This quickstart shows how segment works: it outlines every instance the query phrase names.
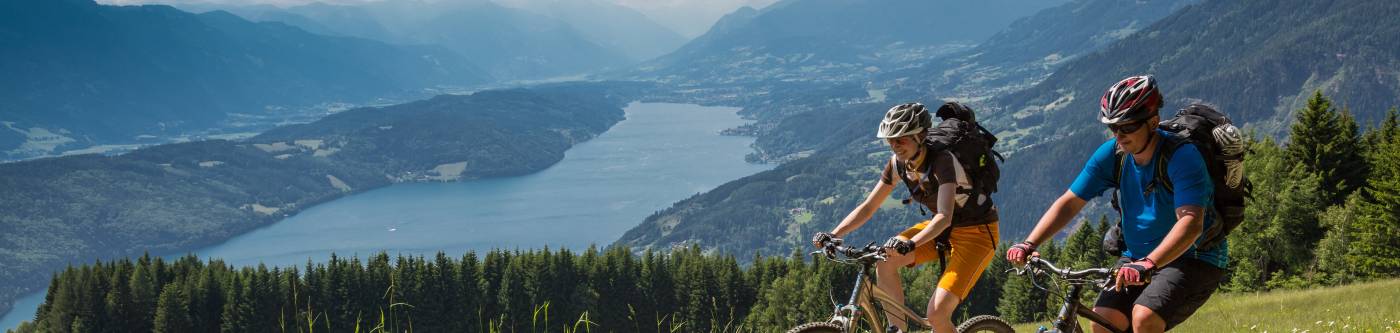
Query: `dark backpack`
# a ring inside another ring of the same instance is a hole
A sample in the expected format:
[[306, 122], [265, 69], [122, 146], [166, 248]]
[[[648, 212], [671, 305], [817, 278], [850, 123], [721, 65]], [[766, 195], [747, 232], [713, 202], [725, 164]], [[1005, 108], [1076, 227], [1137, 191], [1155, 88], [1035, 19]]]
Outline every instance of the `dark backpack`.
[[[1173, 118], [1161, 122], [1158, 127], [1169, 134], [1163, 137], [1165, 143], [1159, 153], [1161, 157], [1157, 159], [1156, 174], [1146, 188], [1151, 191], [1155, 186], [1173, 194], [1173, 185], [1167, 173], [1167, 167], [1170, 158], [1178, 148], [1187, 143], [1193, 144], [1201, 154], [1214, 185], [1213, 207], [1208, 208], [1206, 214], [1213, 214], [1215, 223], [1208, 229], [1203, 231], [1199, 250], [1210, 249], [1220, 244], [1244, 219], [1244, 208], [1253, 186], [1243, 172], [1245, 149], [1242, 136], [1229, 117], [1206, 105], [1193, 104], [1179, 111]], [[1113, 195], [1113, 206], [1120, 214], [1119, 223], [1106, 232], [1104, 240], [1104, 249], [1114, 255], [1119, 255], [1125, 246], [1122, 240], [1121, 230], [1122, 216], [1117, 190]], [[1121, 151], [1115, 154], [1114, 181], [1112, 185], [1116, 188], [1122, 177], [1122, 168], [1129, 156]]]
[[[1000, 154], [992, 149], [998, 139], [991, 133], [976, 122], [975, 115], [971, 109], [957, 102], [947, 102], [938, 109], [936, 115], [943, 120], [936, 126], [930, 129], [924, 143], [930, 153], [951, 152], [972, 186], [968, 187], [958, 186], [958, 194], [967, 196], [966, 202], [955, 209], [954, 216], [966, 217], [957, 219], [963, 223], [954, 223], [955, 226], [973, 225], [993, 207], [990, 196], [998, 190], [997, 185], [1000, 175], [998, 160], [1005, 160]], [[917, 179], [907, 179], [903, 163], [894, 163], [901, 178], [910, 192], [911, 198], [929, 194], [922, 193]], [[926, 163], [922, 174], [929, 175], [932, 171], [933, 163]], [[904, 203], [909, 204], [911, 200], [905, 198]]]

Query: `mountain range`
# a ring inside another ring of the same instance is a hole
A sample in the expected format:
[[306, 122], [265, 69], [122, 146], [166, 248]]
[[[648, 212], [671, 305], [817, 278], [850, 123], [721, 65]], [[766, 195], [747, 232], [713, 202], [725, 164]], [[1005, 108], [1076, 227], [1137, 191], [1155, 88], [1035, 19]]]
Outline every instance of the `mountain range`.
[[865, 81], [870, 74], [890, 71], [974, 44], [992, 35], [1016, 19], [1063, 1], [1001, 0], [968, 2], [904, 0], [878, 1], [828, 0], [787, 0], [775, 3], [761, 10], [745, 7], [723, 17], [707, 32], [674, 52], [647, 62], [622, 76], [678, 83], [723, 83], [769, 81]]
[[226, 10], [251, 20], [281, 22], [321, 34], [359, 37], [399, 44], [441, 45], [452, 50], [501, 79], [537, 79], [581, 74], [624, 66], [669, 52], [682, 44], [685, 39], [634, 10], [600, 0], [533, 0], [496, 2], [484, 0], [444, 1], [414, 1], [369, 2], [355, 5], [314, 2], [309, 4], [284, 8], [267, 5], [240, 6], [197, 4], [181, 6], [192, 11]]
[[[1118, 1], [1082, 0], [1045, 10], [1018, 23], [969, 51], [892, 73], [872, 85], [887, 89], [899, 100], [865, 104], [860, 99], [807, 98], [829, 104], [775, 119], [756, 144], [760, 150], [798, 156], [796, 160], [683, 201], [652, 216], [618, 240], [620, 245], [658, 247], [696, 244], [708, 249], [744, 254], [756, 252], [783, 254], [803, 246], [811, 232], [830, 229], [864, 198], [889, 150], [873, 137], [874, 125], [888, 106], [911, 98], [935, 105], [941, 99], [960, 99], [976, 107], [981, 121], [1003, 138], [999, 149], [1010, 154], [1003, 167], [1002, 191], [998, 193], [1003, 240], [1023, 236], [1053, 199], [1062, 193], [1090, 151], [1108, 137], [1095, 119], [1097, 98], [1107, 86], [1126, 76], [1140, 73], [1157, 75], [1167, 98], [1166, 116], [1189, 102], [1210, 102], [1258, 135], [1277, 135], [1306, 96], [1319, 89], [1341, 102], [1364, 124], [1374, 122], [1388, 108], [1400, 104], [1400, 65], [1400, 21], [1392, 20], [1400, 5], [1391, 1], [1188, 1], [1173, 3], [1136, 3], [1134, 8], [1175, 11], [1108, 20], [1088, 9], [1130, 6]], [[887, 203], [855, 240], [862, 242], [896, 233], [920, 217], [915, 208]], [[940, 72], [955, 80], [927, 79]], [[1046, 61], [1047, 54], [1064, 56], [1063, 61]], [[1101, 206], [1085, 215], [1106, 213]], [[769, 107], [767, 103], [752, 103], [755, 108]], [[1044, 73], [1023, 78], [1018, 73]], [[1087, 22], [1080, 26], [1055, 22]]]
[[233, 126], [230, 115], [275, 115], [282, 108], [330, 102], [365, 103], [384, 97], [418, 97], [440, 85], [473, 85], [493, 81], [492, 76], [445, 48], [426, 46], [399, 46], [365, 39], [316, 35], [284, 24], [250, 22], [225, 12], [192, 14], [164, 5], [106, 6], [87, 0], [15, 0], [0, 2], [0, 70], [7, 75], [0, 84], [0, 157], [19, 158], [51, 154], [66, 146], [138, 141], [141, 137], [170, 136], [204, 128]]

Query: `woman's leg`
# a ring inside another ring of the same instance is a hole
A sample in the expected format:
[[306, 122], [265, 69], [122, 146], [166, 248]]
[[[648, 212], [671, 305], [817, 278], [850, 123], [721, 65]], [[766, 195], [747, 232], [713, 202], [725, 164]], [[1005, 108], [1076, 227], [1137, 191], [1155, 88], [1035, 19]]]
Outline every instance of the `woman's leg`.
[[949, 240], [951, 247], [946, 259], [946, 264], [928, 308], [929, 321], [935, 332], [954, 332], [951, 317], [958, 304], [967, 297], [978, 280], [995, 256], [996, 242], [999, 237], [999, 231], [996, 223], [954, 228], [951, 232]]
[[936, 288], [933, 296], [929, 301], [927, 314], [929, 322], [933, 329], [933, 332], [956, 332], [955, 327], [951, 320], [951, 316], [961, 300], [958, 295], [942, 288]]
[[[886, 261], [878, 263], [876, 267], [877, 281], [877, 287], [881, 289], [897, 301], [899, 306], [905, 306], [905, 298], [900, 275], [898, 269], [912, 263], [915, 257], [912, 253], [904, 255], [896, 255], [889, 257]], [[896, 314], [887, 310], [885, 314], [886, 318], [890, 318], [890, 322], [902, 330], [907, 330], [904, 321], [895, 319]]]

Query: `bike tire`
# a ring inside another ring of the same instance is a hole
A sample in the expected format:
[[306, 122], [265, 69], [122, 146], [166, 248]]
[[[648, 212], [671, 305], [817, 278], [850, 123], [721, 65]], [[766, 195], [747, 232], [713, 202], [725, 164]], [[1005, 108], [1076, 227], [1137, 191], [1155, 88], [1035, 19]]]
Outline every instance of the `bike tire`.
[[787, 331], [787, 333], [845, 333], [842, 327], [836, 324], [828, 322], [812, 322], [797, 326]]
[[957, 327], [957, 332], [963, 333], [970, 332], [1012, 333], [1015, 333], [1014, 329], [1005, 321], [997, 317], [989, 315], [980, 315], [965, 321]]

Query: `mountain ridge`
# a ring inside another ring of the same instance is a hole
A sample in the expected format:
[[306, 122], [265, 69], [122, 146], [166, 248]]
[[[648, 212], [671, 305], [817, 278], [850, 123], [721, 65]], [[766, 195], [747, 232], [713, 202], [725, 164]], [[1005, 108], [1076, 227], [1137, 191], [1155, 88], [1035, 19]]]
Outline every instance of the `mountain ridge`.
[[141, 135], [173, 136], [190, 131], [229, 126], [231, 113], [278, 117], [280, 108], [331, 102], [368, 102], [380, 97], [417, 96], [439, 85], [472, 85], [486, 82], [491, 77], [444, 49], [425, 47], [399, 47], [364, 39], [320, 36], [281, 24], [255, 24], [224, 13], [191, 14], [164, 5], [108, 6], [81, 0], [32, 1], [16, 0], [0, 3], [0, 41], [7, 50], [0, 54], [0, 70], [24, 79], [0, 80], [0, 122], [11, 122], [16, 130], [42, 129], [65, 138], [53, 147], [2, 146], [3, 157], [22, 158], [56, 153], [58, 147], [131, 142]]

